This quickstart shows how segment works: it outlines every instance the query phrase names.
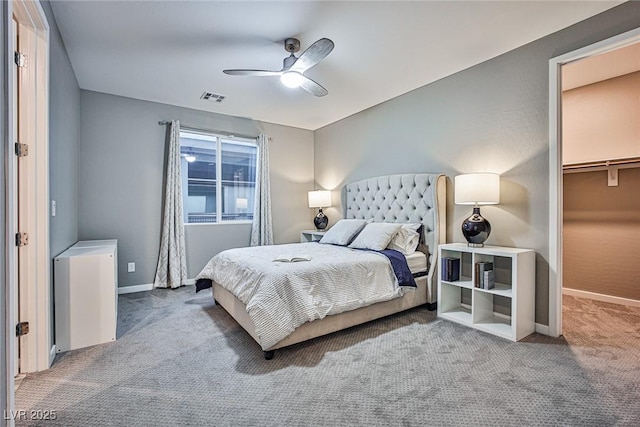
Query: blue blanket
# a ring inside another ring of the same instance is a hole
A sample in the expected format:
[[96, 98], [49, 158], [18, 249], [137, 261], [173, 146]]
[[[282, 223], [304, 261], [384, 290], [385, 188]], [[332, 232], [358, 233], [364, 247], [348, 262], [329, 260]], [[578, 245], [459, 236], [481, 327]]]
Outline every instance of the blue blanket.
[[405, 256], [400, 252], [395, 250], [389, 249], [383, 249], [385, 250], [377, 251], [388, 257], [390, 261], [394, 272], [398, 280], [398, 286], [418, 287], [415, 282], [414, 277], [409, 268]]

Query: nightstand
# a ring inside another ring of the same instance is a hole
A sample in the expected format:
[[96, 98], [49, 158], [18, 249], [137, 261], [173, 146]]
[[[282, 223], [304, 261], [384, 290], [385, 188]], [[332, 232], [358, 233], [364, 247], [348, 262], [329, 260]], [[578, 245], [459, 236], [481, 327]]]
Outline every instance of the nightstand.
[[318, 241], [324, 236], [325, 232], [326, 231], [321, 231], [315, 230], [311, 229], [313, 230], [302, 230], [300, 239], [301, 243]]

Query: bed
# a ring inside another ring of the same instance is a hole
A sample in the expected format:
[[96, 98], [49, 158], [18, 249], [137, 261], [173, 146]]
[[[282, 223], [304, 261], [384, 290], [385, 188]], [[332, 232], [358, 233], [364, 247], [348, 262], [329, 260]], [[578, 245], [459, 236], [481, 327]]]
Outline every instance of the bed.
[[[385, 275], [395, 276], [388, 255], [375, 252], [355, 250], [340, 246], [315, 243], [304, 243], [233, 249], [214, 256], [196, 278], [197, 289], [212, 286], [214, 300], [231, 315], [262, 348], [266, 359], [272, 359], [275, 350], [425, 304], [431, 309], [436, 308], [437, 245], [445, 241], [446, 177], [440, 174], [425, 173], [380, 176], [348, 184], [341, 191], [344, 223], [376, 223], [378, 227], [396, 227], [421, 224], [418, 251], [406, 257], [401, 256], [413, 274], [412, 285], [396, 282], [394, 289], [384, 288]], [[256, 303], [258, 290], [271, 289], [261, 281], [266, 275], [262, 269], [275, 269], [277, 274], [287, 275], [282, 281], [292, 282], [288, 275], [291, 270], [295, 277], [306, 277], [311, 283], [305, 287], [314, 291], [303, 295], [294, 282], [288, 285], [302, 302], [290, 303], [296, 310], [284, 306], [282, 289], [272, 291]], [[317, 294], [327, 293], [316, 279], [322, 275], [329, 286], [352, 292], [343, 298], [346, 305], [335, 312], [333, 301], [323, 304]], [[305, 257], [311, 254], [309, 262], [273, 262], [283, 254], [287, 257]], [[361, 281], [367, 275], [367, 291], [352, 290], [347, 284]], [[330, 271], [339, 271], [339, 276], [329, 276]], [[362, 230], [373, 227], [366, 224]]]

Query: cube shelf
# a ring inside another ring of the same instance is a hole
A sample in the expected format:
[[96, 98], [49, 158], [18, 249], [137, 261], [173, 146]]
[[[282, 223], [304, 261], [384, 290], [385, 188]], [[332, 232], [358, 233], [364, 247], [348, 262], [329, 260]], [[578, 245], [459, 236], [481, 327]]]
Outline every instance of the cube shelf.
[[[478, 248], [459, 243], [439, 245], [439, 261], [445, 257], [460, 258], [459, 281], [444, 281], [442, 261], [438, 267], [438, 316], [489, 333], [514, 341], [524, 338], [535, 330], [535, 252], [530, 249], [525, 249], [491, 246]], [[475, 265], [479, 262], [492, 262], [495, 278], [495, 288], [485, 289], [474, 286], [477, 282]]]

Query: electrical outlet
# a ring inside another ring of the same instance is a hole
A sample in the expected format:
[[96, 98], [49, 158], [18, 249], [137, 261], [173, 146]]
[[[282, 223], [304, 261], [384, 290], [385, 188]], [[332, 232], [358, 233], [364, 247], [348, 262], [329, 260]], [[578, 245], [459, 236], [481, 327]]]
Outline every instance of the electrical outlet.
[[135, 262], [129, 262], [128, 265], [128, 272], [135, 272]]

